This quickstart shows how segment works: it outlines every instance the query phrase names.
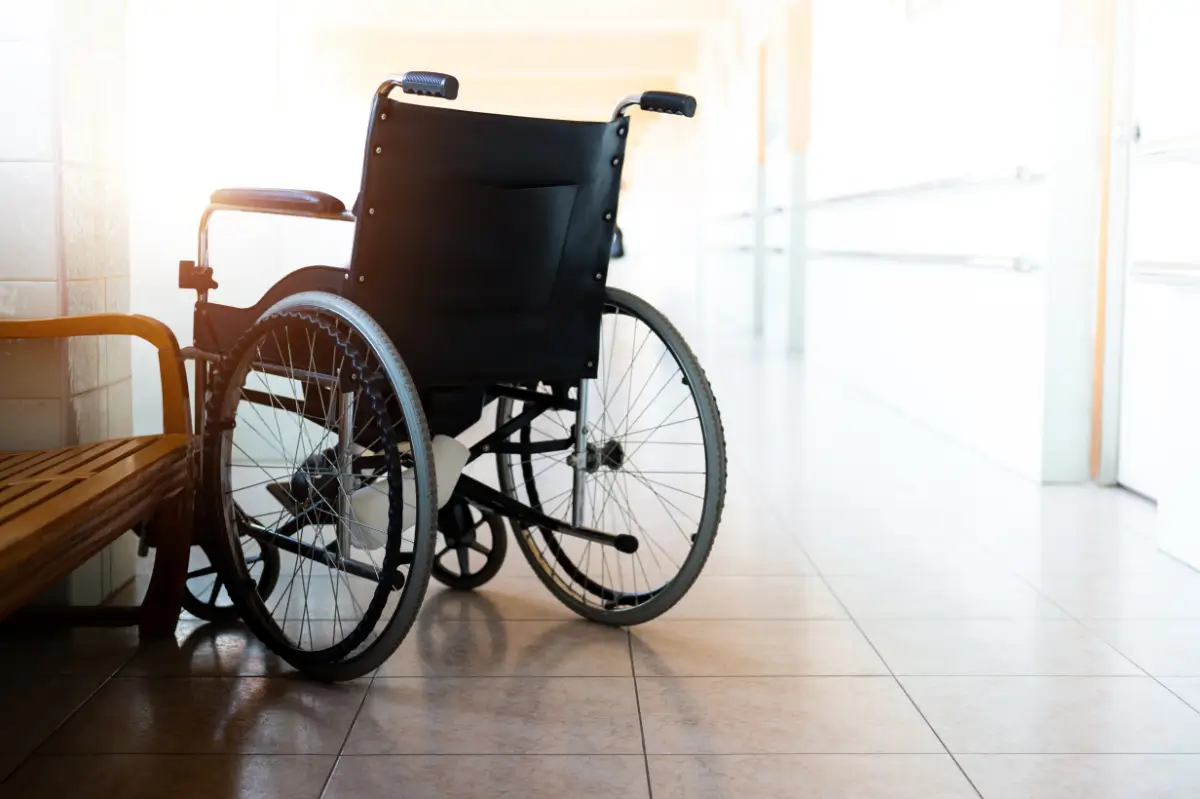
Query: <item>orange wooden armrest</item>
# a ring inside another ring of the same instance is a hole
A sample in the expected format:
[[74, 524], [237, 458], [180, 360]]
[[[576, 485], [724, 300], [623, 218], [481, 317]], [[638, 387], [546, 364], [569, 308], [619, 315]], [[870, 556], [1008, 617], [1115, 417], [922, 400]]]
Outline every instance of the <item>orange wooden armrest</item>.
[[191, 434], [191, 424], [186, 377], [178, 343], [172, 331], [162, 322], [146, 316], [131, 314], [96, 314], [42, 319], [0, 320], [0, 339], [37, 339], [108, 335], [138, 337], [157, 347], [163, 398], [163, 432], [170, 434]]

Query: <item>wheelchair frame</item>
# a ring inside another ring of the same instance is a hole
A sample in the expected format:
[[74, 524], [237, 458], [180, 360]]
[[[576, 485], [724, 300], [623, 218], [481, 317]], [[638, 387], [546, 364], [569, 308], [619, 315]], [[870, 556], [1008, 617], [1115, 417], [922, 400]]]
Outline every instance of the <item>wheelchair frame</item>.
[[[512, 435], [548, 411], [572, 411], [587, 419], [586, 380], [577, 384], [577, 400], [568, 396], [569, 384], [551, 383], [552, 393], [548, 394], [511, 384], [489, 383], [484, 390], [481, 408], [500, 397], [523, 402], [523, 410], [470, 447], [468, 464], [487, 454], [527, 455], [570, 451], [569, 462], [574, 470], [572, 518], [570, 523], [555, 519], [465, 474], [460, 476], [453, 495], [483, 509], [515, 521], [523, 527], [536, 527], [596, 543], [630, 555], [638, 551], [639, 541], [634, 535], [607, 533], [584, 526], [581, 507], [587, 459], [587, 430], [579, 424], [572, 425], [570, 435], [559, 439], [521, 444], [510, 440]], [[275, 206], [211, 201], [199, 220], [196, 261], [180, 261], [178, 287], [196, 291], [195, 317], [198, 325], [208, 317], [209, 291], [218, 287], [209, 258], [209, 224], [214, 214], [229, 212], [290, 216], [359, 223], [358, 217], [351, 210]], [[366, 564], [298, 540], [283, 533], [263, 529], [252, 534], [261, 542], [366, 579], [377, 580], [375, 570]], [[343, 293], [351, 278], [350, 270], [333, 267], [306, 267], [288, 274], [258, 304], [266, 304], [274, 291], [277, 297], [314, 289]], [[203, 437], [206, 424], [206, 403], [212, 368], [223, 361], [223, 353], [201, 349], [194, 337], [193, 345], [183, 350], [183, 358], [195, 364], [194, 428]], [[646, 110], [692, 117], [695, 111], [694, 98], [667, 92], [648, 92], [622, 97], [612, 111], [610, 123], [620, 121], [630, 107], [639, 106]], [[415, 76], [425, 77], [434, 73], [410, 73], [385, 79], [375, 93], [372, 105], [372, 120], [378, 116], [380, 104], [398, 87], [406, 93], [455, 98], [458, 83], [448, 76], [440, 92], [434, 87], [411, 86]], [[638, 600], [632, 594], [609, 597], [617, 605]], [[297, 530], [312, 522], [303, 515], [291, 519]], [[196, 542], [203, 545], [206, 525], [198, 523]], [[403, 575], [397, 572], [396, 577], [402, 586]]]

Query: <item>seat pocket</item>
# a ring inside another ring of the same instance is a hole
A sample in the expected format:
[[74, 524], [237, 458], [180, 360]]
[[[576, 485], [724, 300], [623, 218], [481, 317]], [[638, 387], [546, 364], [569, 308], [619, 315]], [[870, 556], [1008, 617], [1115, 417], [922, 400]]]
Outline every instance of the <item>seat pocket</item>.
[[[551, 298], [578, 191], [577, 184], [509, 188], [479, 183], [439, 181], [410, 183], [387, 192], [372, 203], [378, 207], [374, 219], [366, 219], [354, 270], [368, 276], [366, 283], [398, 289], [400, 302], [422, 314], [435, 309], [452, 313], [532, 311], [546, 307]], [[374, 280], [372, 273], [385, 275], [383, 281]]]

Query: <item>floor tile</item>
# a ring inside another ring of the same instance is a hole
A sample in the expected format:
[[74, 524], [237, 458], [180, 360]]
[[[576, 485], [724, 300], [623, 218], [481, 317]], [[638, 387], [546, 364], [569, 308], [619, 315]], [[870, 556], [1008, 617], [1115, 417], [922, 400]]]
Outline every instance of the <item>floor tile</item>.
[[378, 675], [393, 677], [478, 677], [489, 676], [632, 677], [628, 632], [624, 630], [578, 620], [547, 622], [525, 621], [504, 621], [498, 624], [481, 621], [444, 621], [434, 624], [419, 624], [388, 662], [382, 665]]
[[802, 539], [802, 544], [809, 557], [820, 573], [827, 575], [862, 575], [928, 573], [955, 573], [964, 570], [977, 571], [991, 569], [1002, 575], [1003, 571], [988, 561], [986, 553], [982, 549], [939, 537], [863, 535], [850, 536], [810, 536]]
[[894, 672], [901, 675], [1138, 675], [1144, 673], [1104, 641], [1073, 620], [1032, 619], [896, 620], [867, 619], [860, 622], [865, 633]]
[[852, 617], [859, 619], [1063, 618], [1064, 614], [1036, 591], [1016, 578], [998, 578], [992, 575], [963, 572], [955, 574], [923, 574], [832, 576], [827, 578], [830, 586]]
[[1126, 574], [1061, 574], [1043, 575], [1040, 583], [1042, 592], [1060, 605], [1070, 614], [1080, 619], [1200, 619], [1200, 573], [1176, 565], [1150, 573], [1141, 572]]
[[649, 754], [885, 753], [936, 753], [945, 751], [895, 681], [889, 677], [797, 677], [743, 678], [638, 678], [638, 694]]
[[256, 799], [262, 797], [286, 797], [290, 799], [318, 799], [335, 762], [335, 756], [279, 755], [218, 756], [176, 755], [70, 755], [66, 756], [38, 756], [27, 762], [0, 790], [4, 799], [42, 799], [46, 797], [71, 797], [75, 799], [160, 799], [167, 796], [182, 799]]
[[114, 678], [46, 744], [44, 752], [58, 754], [144, 753], [163, 754], [337, 754], [360, 706], [367, 684], [363, 681], [328, 686], [295, 679], [229, 678]]
[[694, 619], [845, 619], [847, 614], [819, 576], [790, 576], [730, 577], [702, 575], [682, 600], [662, 618], [671, 620]]
[[[0, 752], [0, 784], [13, 772], [20, 766], [27, 756], [27, 752]], [[0, 785], [0, 796], [4, 796]]]
[[1194, 755], [961, 755], [957, 760], [986, 799], [1027, 799], [1034, 797], [1049, 799], [1178, 799], [1200, 795], [1200, 756]]
[[766, 535], [759, 532], [749, 535], [736, 523], [731, 523], [723, 514], [721, 526], [703, 573], [710, 576], [737, 576], [760, 575], [788, 576], [793, 575], [814, 575], [818, 571], [805, 553], [787, 533], [777, 533]]
[[637, 754], [643, 751], [633, 679], [623, 678], [530, 678], [377, 678], [373, 684], [345, 747], [346, 754]]
[[638, 676], [668, 677], [717, 676], [884, 675], [889, 672], [855, 624], [844, 620], [660, 620], [631, 629], [634, 663]]
[[1086, 622], [1089, 628], [1153, 676], [1200, 676], [1200, 620], [1169, 620], [1091, 619]]
[[684, 797], [691, 799], [725, 799], [729, 797], [753, 797], [757, 799], [828, 799], [835, 797], [906, 799], [977, 799], [977, 795], [949, 755], [700, 755], [666, 756], [653, 755], [649, 759], [650, 780], [655, 796]]
[[1000, 562], [1039, 583], [1043, 579], [1049, 580], [1058, 575], [1090, 575], [1101, 578], [1119, 574], [1153, 574], [1179, 570], [1182, 564], [1160, 551], [1152, 538], [1120, 531], [1105, 535], [1092, 528], [1074, 535], [1055, 537], [1044, 533], [992, 542], [990, 548]]
[[497, 578], [473, 592], [453, 591], [432, 583], [422, 606], [420, 620], [438, 620], [455, 619], [460, 621], [501, 619], [517, 621], [550, 621], [573, 620], [580, 618], [555, 598], [536, 576]]
[[61, 675], [94, 675], [109, 676], [130, 661], [137, 652], [139, 641], [137, 630], [133, 628], [59, 628], [46, 631], [34, 630], [6, 631], [0, 634], [0, 676], [6, 679], [23, 675], [38, 676]]
[[644, 758], [640, 755], [540, 756], [533, 755], [473, 756], [440, 755], [436, 756], [346, 756], [340, 759], [323, 799], [392, 799], [400, 795], [407, 799], [493, 799], [497, 797], [527, 797], [531, 799], [568, 796], [579, 799], [619, 797], [630, 799], [649, 798]]
[[181, 622], [174, 640], [149, 642], [121, 671], [119, 676], [172, 677], [195, 676], [211, 677], [261, 676], [289, 674], [295, 671], [264, 645], [241, 623], [225, 626], [195, 622]]
[[34, 751], [61, 725], [69, 719], [101, 686], [107, 678], [100, 675], [65, 677], [52, 676], [36, 677], [22, 675], [8, 677], [0, 681], [0, 770], [9, 770]]
[[952, 753], [1009, 754], [1200, 753], [1200, 715], [1149, 677], [901, 677], [901, 683]]
[[1171, 691], [1198, 711], [1200, 711], [1200, 678], [1188, 677], [1164, 677], [1159, 680]]

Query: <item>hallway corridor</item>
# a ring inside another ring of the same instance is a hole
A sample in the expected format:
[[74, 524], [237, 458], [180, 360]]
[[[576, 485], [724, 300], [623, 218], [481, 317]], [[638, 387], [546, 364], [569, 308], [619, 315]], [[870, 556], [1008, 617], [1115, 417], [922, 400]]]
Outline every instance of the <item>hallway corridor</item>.
[[605, 796], [704, 797], [1118, 798], [1191, 796], [1200, 792], [1200, 575], [1158, 553], [1153, 542], [1154, 508], [1131, 494], [1088, 487], [1040, 488], [931, 433], [860, 393], [740, 337], [683, 320], [681, 325], [709, 369], [727, 427], [731, 478], [723, 525], [707, 568], [694, 590], [665, 618], [625, 633], [576, 621], [547, 594], [515, 552], [495, 581], [473, 596], [432, 589], [416, 628], [394, 658], [371, 679], [334, 687], [294, 679], [246, 633], [184, 623], [178, 648], [137, 648], [131, 634], [85, 630], [0, 649], [0, 712], [6, 719], [0, 743], [0, 797], [194, 796], [383, 797]]

